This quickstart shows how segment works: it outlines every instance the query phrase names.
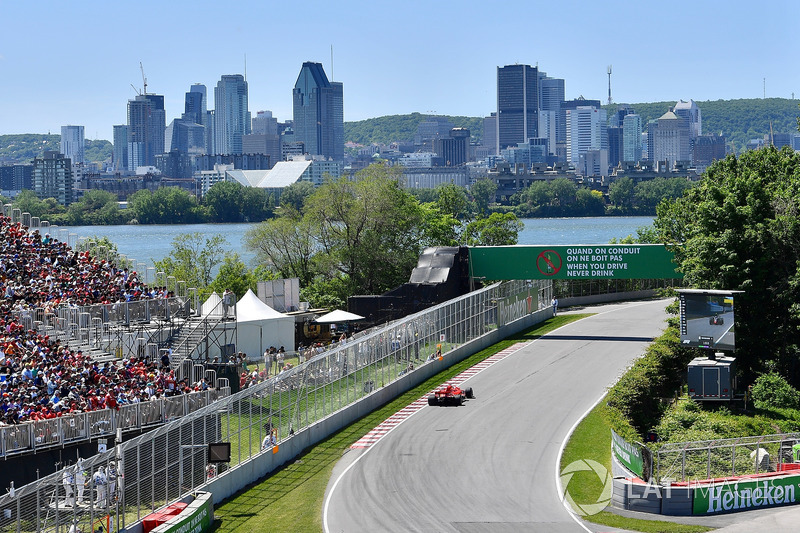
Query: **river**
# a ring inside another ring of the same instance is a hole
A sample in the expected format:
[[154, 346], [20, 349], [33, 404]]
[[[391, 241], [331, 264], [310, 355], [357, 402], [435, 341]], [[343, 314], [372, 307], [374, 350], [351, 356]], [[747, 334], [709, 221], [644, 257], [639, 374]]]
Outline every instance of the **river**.
[[[169, 255], [172, 248], [172, 241], [178, 234], [199, 232], [208, 236], [219, 234], [225, 238], [228, 249], [239, 253], [244, 262], [250, 265], [254, 258], [254, 254], [245, 250], [242, 242], [243, 234], [255, 224], [242, 223], [240, 224], [144, 225], [99, 226], [60, 227], [56, 236], [64, 241], [69, 232], [71, 245], [80, 237], [105, 236], [116, 244], [120, 253], [148, 265]], [[606, 244], [613, 238], [623, 238], [630, 234], [635, 234], [638, 228], [652, 224], [653, 217], [589, 217], [585, 218], [564, 218], [522, 219], [525, 228], [519, 233], [519, 244], [539, 244], [560, 245], [583, 244]]]

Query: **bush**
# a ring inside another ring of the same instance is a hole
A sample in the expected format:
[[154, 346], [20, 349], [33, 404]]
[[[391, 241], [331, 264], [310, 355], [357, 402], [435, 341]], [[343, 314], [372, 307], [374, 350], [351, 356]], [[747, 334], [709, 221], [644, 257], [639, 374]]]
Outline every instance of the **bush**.
[[752, 387], [752, 396], [755, 406], [759, 408], [797, 408], [800, 404], [800, 392], [790, 385], [786, 379], [776, 372], [772, 372], [762, 375], [756, 379]]

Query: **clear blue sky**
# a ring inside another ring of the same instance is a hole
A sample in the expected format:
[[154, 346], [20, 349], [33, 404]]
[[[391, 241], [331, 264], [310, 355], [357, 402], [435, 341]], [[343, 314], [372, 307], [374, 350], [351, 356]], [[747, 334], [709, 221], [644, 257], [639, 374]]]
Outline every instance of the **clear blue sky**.
[[331, 45], [334, 52], [333, 78], [344, 83], [345, 121], [412, 112], [483, 116], [496, 109], [496, 66], [517, 63], [536, 64], [551, 76], [565, 79], [567, 96], [607, 100], [607, 65], [613, 65], [612, 86], [614, 101], [629, 103], [684, 99], [707, 100], [762, 97], [765, 83], [767, 97], [800, 97], [800, 0], [728, 1], [616, 1], [596, 2], [516, 0], [407, 1], [238, 1], [174, 0], [119, 2], [112, 0], [0, 0], [0, 133], [59, 133], [63, 124], [85, 125], [86, 138], [112, 139], [112, 125], [126, 123], [126, 102], [142, 84], [139, 62], [143, 63], [149, 91], [165, 95], [168, 122], [182, 113], [184, 94], [194, 82], [206, 84], [213, 109], [213, 89], [221, 75], [243, 73], [246, 54], [250, 111], [271, 110], [280, 121], [291, 118], [291, 91], [303, 61], [319, 61], [331, 77]]

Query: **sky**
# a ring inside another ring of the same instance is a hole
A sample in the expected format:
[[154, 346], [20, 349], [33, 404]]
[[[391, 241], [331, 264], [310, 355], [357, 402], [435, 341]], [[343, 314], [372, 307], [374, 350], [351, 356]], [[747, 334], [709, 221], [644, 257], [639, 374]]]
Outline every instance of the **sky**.
[[168, 123], [183, 112], [184, 96], [192, 83], [205, 83], [213, 109], [213, 88], [223, 74], [246, 74], [249, 85], [249, 111], [271, 110], [280, 122], [292, 118], [292, 89], [304, 61], [321, 62], [329, 78], [343, 83], [345, 121], [408, 113], [485, 116], [496, 109], [496, 67], [516, 63], [536, 65], [550, 76], [565, 79], [567, 98], [608, 99], [607, 66], [612, 65], [612, 98], [617, 103], [774, 97], [800, 98], [800, 3], [796, 0], [763, 0], [759, 2], [703, 0], [662, 2], [609, 0], [601, 2], [518, 0], [398, 1], [372, 0], [239, 1], [173, 0], [122, 2], [111, 0], [0, 0], [0, 133], [59, 133], [62, 124], [84, 125], [86, 139], [112, 139], [113, 125], [126, 123], [126, 102], [142, 89], [141, 61], [150, 92], [164, 95]]

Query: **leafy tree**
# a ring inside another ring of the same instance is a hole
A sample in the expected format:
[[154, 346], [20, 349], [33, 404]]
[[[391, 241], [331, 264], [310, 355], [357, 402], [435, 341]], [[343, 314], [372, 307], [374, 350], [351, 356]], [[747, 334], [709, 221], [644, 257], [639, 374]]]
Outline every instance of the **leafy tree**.
[[605, 205], [602, 193], [596, 190], [591, 190], [582, 187], [577, 189], [576, 193], [575, 208], [575, 213], [579, 216], [603, 216], [605, 209]]
[[608, 193], [610, 202], [623, 212], [629, 211], [634, 206], [634, 193], [635, 185], [633, 181], [630, 177], [623, 177], [613, 181], [609, 186]]
[[129, 197], [128, 204], [138, 222], [145, 224], [190, 223], [202, 221], [204, 211], [198, 208], [196, 198], [188, 192], [178, 187], [162, 187], [154, 191], [144, 190], [138, 191]]
[[489, 206], [495, 201], [497, 189], [497, 184], [493, 181], [487, 178], [479, 178], [470, 188], [470, 193], [475, 205], [475, 209], [480, 216], [485, 216], [489, 211]]
[[800, 392], [789, 384], [784, 377], [774, 371], [760, 376], [754, 382], [752, 388], [752, 396], [755, 406], [759, 408], [789, 408], [796, 409], [800, 404]]
[[85, 192], [82, 198], [77, 202], [70, 204], [65, 215], [65, 220], [68, 225], [106, 225], [119, 224], [124, 222], [124, 216], [120, 210], [116, 195], [107, 191], [93, 189]]
[[172, 243], [173, 249], [170, 255], [159, 261], [153, 261], [157, 271], [163, 272], [167, 275], [186, 282], [188, 286], [203, 290], [212, 282], [212, 270], [223, 260], [227, 251], [224, 247], [225, 239], [220, 235], [206, 237], [200, 232], [181, 234], [175, 237]]
[[351, 294], [374, 294], [383, 292], [407, 280], [408, 273], [417, 262], [422, 225], [422, 213], [417, 201], [399, 186], [398, 180], [401, 170], [397, 167], [374, 164], [357, 173], [354, 181], [342, 179], [326, 183], [309, 198], [306, 207], [306, 215], [310, 221], [325, 258], [319, 258], [348, 279]]
[[61, 213], [65, 213], [65, 208], [58, 203], [55, 199], [39, 199], [35, 192], [31, 190], [22, 190], [16, 197], [13, 202], [13, 208], [18, 209], [23, 213], [28, 212], [34, 217], [38, 217], [44, 219], [48, 219], [47, 215]]
[[213, 222], [240, 222], [242, 218], [241, 213], [245, 187], [241, 183], [223, 181], [215, 184], [210, 188], [203, 198], [203, 203], [210, 208]]
[[310, 283], [314, 274], [312, 270], [312, 256], [316, 251], [315, 240], [312, 234], [312, 227], [308, 220], [301, 219], [284, 216], [266, 221], [248, 230], [245, 234], [243, 241], [246, 248], [251, 251], [256, 252], [258, 261], [277, 271], [285, 278], [297, 277], [302, 285]]
[[436, 189], [438, 193], [437, 203], [440, 211], [450, 215], [454, 218], [462, 219], [468, 216], [468, 203], [469, 203], [465, 189], [452, 183], [439, 185]]
[[493, 246], [512, 245], [517, 244], [518, 237], [518, 233], [524, 228], [524, 224], [512, 213], [493, 213], [486, 218], [480, 218], [467, 224], [461, 241], [468, 246]]
[[421, 247], [443, 246], [457, 246], [459, 235], [458, 233], [460, 222], [449, 213], [443, 213], [437, 205], [433, 203], [420, 204], [422, 216], [422, 226], [420, 243]]
[[770, 147], [745, 153], [739, 157], [730, 156], [711, 165], [699, 185], [688, 190], [683, 197], [659, 205], [654, 223], [661, 241], [667, 243], [672, 250], [689, 286], [699, 288], [741, 290], [736, 302], [737, 318], [736, 331], [737, 357], [740, 367], [749, 375], [762, 368], [765, 361], [775, 359], [779, 371], [797, 384], [800, 336], [800, 241], [800, 155], [785, 147], [782, 152]]
[[286, 209], [292, 209], [299, 213], [303, 211], [307, 199], [314, 191], [314, 185], [310, 182], [304, 181], [300, 181], [294, 183], [283, 189], [280, 195], [280, 206]]

